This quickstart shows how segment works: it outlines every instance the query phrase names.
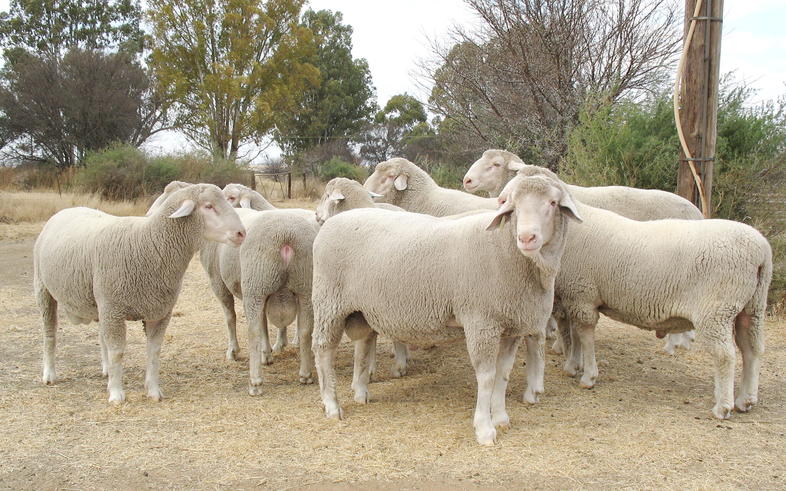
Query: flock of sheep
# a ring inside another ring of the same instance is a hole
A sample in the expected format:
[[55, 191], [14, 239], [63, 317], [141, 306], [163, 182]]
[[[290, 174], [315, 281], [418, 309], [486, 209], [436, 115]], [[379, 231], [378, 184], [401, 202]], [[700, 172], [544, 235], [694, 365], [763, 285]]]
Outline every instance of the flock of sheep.
[[[159, 364], [160, 347], [189, 262], [197, 251], [226, 317], [229, 360], [237, 356], [235, 297], [242, 300], [248, 324], [250, 395], [262, 394], [262, 368], [288, 343], [286, 328], [297, 318], [296, 342], [300, 355], [299, 381], [310, 385], [315, 364], [326, 416], [340, 418], [342, 413], [336, 395], [335, 354], [344, 332], [354, 343], [353, 399], [362, 404], [369, 401], [368, 385], [375, 368], [376, 340], [379, 333], [394, 340], [394, 377], [406, 375], [410, 346], [429, 346], [464, 338], [478, 382], [474, 425], [477, 441], [487, 446], [496, 442], [496, 428], [510, 424], [505, 405], [507, 383], [521, 339], [526, 346], [526, 403], [537, 403], [544, 389], [544, 345], [547, 334], [556, 326], [555, 350], [566, 354], [564, 370], [589, 389], [599, 377], [594, 348], [594, 329], [600, 314], [669, 337], [665, 350], [689, 346], [694, 337], [713, 354], [715, 362], [715, 417], [727, 419], [734, 408], [744, 413], [756, 404], [767, 293], [772, 271], [771, 249], [765, 238], [750, 226], [727, 220], [703, 220], [698, 208], [672, 193], [615, 186], [589, 188], [567, 185], [545, 168], [527, 165], [512, 153], [488, 149], [463, 178], [466, 191], [488, 191], [492, 199], [439, 187], [423, 169], [400, 157], [380, 163], [364, 185], [340, 177], [328, 183], [316, 211], [275, 208], [255, 191], [236, 183], [221, 189], [209, 184], [170, 183], [144, 217], [116, 217], [88, 208], [65, 209], [49, 219], [34, 246], [34, 289], [43, 320], [43, 382], [55, 383], [54, 354], [58, 304], [73, 323], [99, 322], [102, 370], [108, 378], [109, 402], [123, 402], [122, 366], [126, 320], [142, 320], [147, 338], [146, 391], [150, 398], [160, 401]], [[735, 341], [742, 353], [743, 373], [736, 400], [734, 396]], [[267, 321], [278, 327], [277, 340], [271, 348]]]

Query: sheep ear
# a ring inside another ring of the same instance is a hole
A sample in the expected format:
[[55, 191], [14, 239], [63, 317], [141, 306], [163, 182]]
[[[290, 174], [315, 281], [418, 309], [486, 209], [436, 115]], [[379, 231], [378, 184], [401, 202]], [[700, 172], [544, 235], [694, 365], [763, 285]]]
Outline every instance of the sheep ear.
[[340, 201], [345, 199], [345, 197], [340, 191], [336, 190], [332, 191], [329, 197], [330, 200], [336, 201]]
[[408, 179], [406, 175], [402, 174], [401, 173], [394, 181], [394, 186], [396, 190], [402, 191], [406, 189], [408, 184]]
[[165, 193], [156, 198], [156, 199], [151, 205], [147, 212], [146, 212], [145, 216], [151, 216], [156, 209], [158, 208], [168, 195], [168, 194]]
[[506, 201], [499, 209], [490, 223], [486, 228], [487, 231], [495, 230], [504, 224], [505, 219], [509, 217], [512, 212], [514, 208], [510, 201]]
[[251, 208], [251, 201], [250, 197], [246, 196], [246, 197], [241, 198], [239, 202], [241, 208]]
[[192, 213], [196, 206], [196, 202], [192, 200], [186, 200], [181, 204], [180, 208], [170, 215], [169, 218], [178, 218], [188, 216]]
[[578, 211], [576, 204], [573, 200], [569, 193], [563, 188], [563, 195], [559, 203], [560, 209], [565, 215], [579, 223], [584, 222]]
[[508, 169], [509, 170], [517, 172], [524, 168], [525, 166], [526, 165], [522, 162], [518, 161], [509, 161], [507, 165]]
[[383, 197], [383, 195], [378, 193], [376, 193], [372, 191], [367, 191], [372, 199], [374, 198], [378, 198]]

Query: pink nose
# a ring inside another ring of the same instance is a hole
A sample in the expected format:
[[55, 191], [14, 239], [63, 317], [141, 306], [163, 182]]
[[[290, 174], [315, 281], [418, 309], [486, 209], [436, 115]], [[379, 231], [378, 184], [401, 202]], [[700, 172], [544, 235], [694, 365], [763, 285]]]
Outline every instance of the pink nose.
[[521, 234], [517, 237], [521, 243], [526, 246], [531, 245], [535, 243], [537, 239], [537, 234], [532, 233], [530, 234]]
[[242, 243], [246, 235], [244, 231], [238, 231], [236, 234], [236, 238], [237, 242]]
[[468, 185], [472, 183], [472, 179], [470, 178], [465, 178], [463, 182], [464, 186]]

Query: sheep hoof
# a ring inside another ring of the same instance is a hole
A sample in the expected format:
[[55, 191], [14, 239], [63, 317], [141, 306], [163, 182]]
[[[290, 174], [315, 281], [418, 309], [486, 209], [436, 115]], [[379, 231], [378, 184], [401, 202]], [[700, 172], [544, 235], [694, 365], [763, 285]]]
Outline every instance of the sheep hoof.
[[118, 405], [124, 402], [126, 398], [124, 390], [114, 390], [110, 392], [110, 396], [108, 401], [113, 404]]
[[480, 445], [487, 446], [493, 446], [496, 442], [496, 431], [493, 427], [489, 430], [481, 431], [476, 431], [476, 435], [477, 441]]
[[54, 385], [56, 381], [56, 376], [54, 371], [44, 371], [42, 378], [42, 382], [46, 385]]
[[577, 376], [579, 372], [578, 367], [572, 364], [569, 364], [567, 362], [563, 368], [564, 371], [568, 376], [573, 377]]
[[509, 417], [507, 413], [503, 413], [501, 414], [492, 416], [492, 424], [495, 428], [506, 429], [510, 428], [510, 421]]
[[234, 348], [229, 348], [226, 353], [226, 359], [229, 361], [237, 361], [238, 349]]
[[581, 388], [587, 389], [591, 389], [595, 386], [595, 382], [594, 378], [589, 379], [589, 378], [585, 379], [583, 376], [579, 384]]
[[150, 399], [156, 402], [161, 402], [164, 397], [162, 392], [159, 387], [154, 389], [152, 389], [148, 390], [148, 394], [147, 394]]
[[732, 408], [726, 405], [716, 404], [713, 408], [712, 412], [716, 418], [723, 420], [730, 418], [732, 412]]
[[391, 369], [391, 373], [394, 378], [400, 378], [406, 375], [407, 374], [407, 370], [406, 366], [403, 367], [395, 366]]
[[663, 347], [664, 351], [665, 352], [670, 355], [674, 355], [676, 351], [674, 346], [670, 344], [667, 345]]
[[259, 379], [250, 381], [248, 391], [250, 396], [258, 396], [262, 394], [262, 383], [261, 378]]
[[325, 411], [326, 417], [329, 419], [343, 420], [343, 410], [339, 407], [335, 407], [337, 408], [330, 409], [326, 408]]
[[299, 380], [300, 384], [307, 385], [313, 384], [314, 383], [314, 379], [312, 375], [304, 376], [300, 375], [302, 376], [299, 376]]
[[362, 390], [364, 391], [356, 391], [354, 397], [355, 402], [359, 403], [360, 404], [368, 404], [369, 400], [369, 394], [367, 390]]
[[757, 401], [755, 396], [739, 396], [735, 402], [735, 407], [738, 412], [747, 412], [755, 405]]
[[539, 395], [533, 391], [527, 389], [524, 394], [523, 399], [524, 402], [531, 404], [535, 404], [539, 402]]
[[273, 359], [272, 354], [271, 352], [263, 352], [261, 356], [261, 364], [264, 365], [270, 365], [273, 363]]
[[272, 348], [273, 353], [281, 353], [285, 347], [287, 345], [284, 343], [282, 343], [276, 342]]

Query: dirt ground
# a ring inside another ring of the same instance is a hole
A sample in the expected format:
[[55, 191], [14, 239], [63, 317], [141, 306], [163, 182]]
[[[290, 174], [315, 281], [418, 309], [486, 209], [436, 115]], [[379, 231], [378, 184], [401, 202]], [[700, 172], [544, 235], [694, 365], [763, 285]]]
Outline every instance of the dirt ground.
[[[521, 403], [524, 386], [523, 352], [519, 357], [510, 384], [507, 404], [513, 427], [501, 434], [493, 449], [477, 446], [472, 428], [475, 381], [463, 343], [414, 352], [409, 375], [400, 380], [390, 377], [390, 343], [382, 340], [378, 376], [370, 387], [372, 402], [361, 406], [351, 398], [351, 352], [349, 342], [343, 345], [337, 360], [340, 393], [346, 419], [339, 422], [323, 418], [317, 387], [297, 384], [297, 351], [291, 346], [264, 370], [266, 392], [256, 399], [246, 395], [248, 361], [226, 362], [223, 317], [196, 259], [192, 262], [164, 344], [161, 367], [162, 387], [167, 399], [157, 404], [144, 397], [144, 337], [140, 323], [129, 323], [125, 370], [126, 404], [110, 406], [101, 374], [97, 325], [73, 326], [61, 317], [57, 354], [58, 384], [48, 387], [40, 382], [41, 348], [40, 322], [31, 291], [33, 234], [4, 234], [0, 244], [0, 489], [146, 489], [275, 488], [342, 489], [355, 486], [371, 489], [580, 488], [785, 488], [786, 480], [786, 321], [767, 322], [768, 343], [761, 374], [760, 404], [750, 414], [737, 414], [723, 423], [712, 418], [712, 370], [709, 356], [696, 350], [667, 356], [653, 334], [604, 319], [597, 330], [597, 349], [601, 373], [595, 390], [584, 390], [560, 371], [562, 356], [547, 355], [546, 392], [537, 406]], [[238, 332], [245, 357], [245, 325], [241, 315]]]

